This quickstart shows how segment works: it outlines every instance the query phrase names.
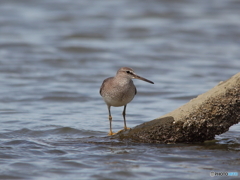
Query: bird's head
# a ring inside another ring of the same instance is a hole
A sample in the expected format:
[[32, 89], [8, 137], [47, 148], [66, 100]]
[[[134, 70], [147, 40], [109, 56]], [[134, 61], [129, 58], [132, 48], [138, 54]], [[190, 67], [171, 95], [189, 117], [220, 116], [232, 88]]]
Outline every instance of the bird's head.
[[136, 74], [132, 68], [127, 67], [124, 67], [120, 68], [117, 72], [117, 76], [122, 76], [126, 78], [133, 79], [139, 79], [145, 81], [149, 83], [153, 84], [155, 83], [151, 81]]

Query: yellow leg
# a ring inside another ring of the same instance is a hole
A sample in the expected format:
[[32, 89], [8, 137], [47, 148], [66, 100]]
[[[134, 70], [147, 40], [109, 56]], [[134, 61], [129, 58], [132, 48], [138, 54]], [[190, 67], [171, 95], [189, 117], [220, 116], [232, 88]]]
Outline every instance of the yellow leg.
[[125, 129], [120, 130], [116, 133], [113, 134], [117, 134], [124, 131], [132, 129], [130, 128], [125, 128], [127, 129], [123, 128]]
[[126, 106], [128, 105], [125, 105], [123, 111], [122, 116], [123, 114], [124, 124], [124, 129], [120, 130], [116, 133], [115, 134], [128, 130], [132, 129], [131, 128], [127, 128], [126, 121], [126, 116], [125, 118], [126, 114]]
[[108, 134], [110, 136], [114, 135], [115, 134], [117, 133], [113, 133], [112, 130], [112, 118], [110, 108], [110, 106], [108, 106], [109, 118], [110, 126], [110, 130]]
[[129, 130], [131, 128], [127, 128], [126, 121], [126, 116], [125, 118], [126, 114], [126, 106], [128, 105], [125, 105], [124, 108], [122, 115], [123, 115], [124, 123], [124, 130]]
[[110, 136], [115, 135], [117, 133], [113, 133], [111, 130], [108, 134]]

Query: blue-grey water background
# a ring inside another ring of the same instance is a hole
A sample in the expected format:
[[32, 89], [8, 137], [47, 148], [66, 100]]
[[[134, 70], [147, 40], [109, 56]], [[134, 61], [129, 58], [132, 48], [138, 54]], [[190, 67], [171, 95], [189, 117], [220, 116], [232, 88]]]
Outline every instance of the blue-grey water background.
[[[127, 109], [127, 125], [132, 127], [166, 114], [240, 71], [240, 1], [234, 0], [178, 0], [153, 0], [149, 1], [139, 0], [87, 0], [0, 0], [0, 6], [0, 172], [0, 179], [110, 179], [210, 179], [210, 171], [219, 172], [240, 172], [240, 124], [232, 126], [229, 131], [216, 137], [215, 141], [193, 144], [140, 144], [115, 140], [107, 137], [109, 126], [107, 108], [99, 94], [99, 88], [103, 80], [108, 77], [114, 76], [119, 67], [126, 66], [131, 67], [140, 75], [154, 81], [154, 85], [138, 80], [133, 80], [139, 92]], [[115, 132], [123, 128], [122, 108], [112, 108], [113, 128]], [[232, 179], [229, 177], [216, 177], [213, 179]]]

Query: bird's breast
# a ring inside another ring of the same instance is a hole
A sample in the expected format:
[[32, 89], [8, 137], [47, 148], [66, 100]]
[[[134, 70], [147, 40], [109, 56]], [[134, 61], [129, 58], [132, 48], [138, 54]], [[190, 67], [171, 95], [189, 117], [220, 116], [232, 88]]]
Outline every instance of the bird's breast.
[[134, 98], [136, 90], [135, 86], [132, 81], [125, 83], [124, 82], [118, 83], [113, 83], [110, 89], [106, 90], [104, 94], [103, 93], [103, 98], [106, 103], [107, 104], [111, 106], [123, 106], [127, 104]]

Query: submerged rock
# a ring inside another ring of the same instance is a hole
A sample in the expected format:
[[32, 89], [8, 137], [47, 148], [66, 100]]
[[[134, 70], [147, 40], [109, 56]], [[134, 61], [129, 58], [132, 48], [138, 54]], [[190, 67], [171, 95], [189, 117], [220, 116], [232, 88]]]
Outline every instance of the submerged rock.
[[122, 139], [128, 139], [136, 142], [155, 143], [185, 143], [202, 142], [206, 140], [210, 140], [214, 139], [215, 135], [218, 135], [228, 131], [230, 126], [237, 124], [240, 120], [240, 72], [229, 79], [223, 82], [221, 82], [216, 86], [205, 93], [200, 95], [177, 109], [165, 115], [151, 121], [139, 125], [134, 128], [124, 132], [118, 133], [115, 137]]

